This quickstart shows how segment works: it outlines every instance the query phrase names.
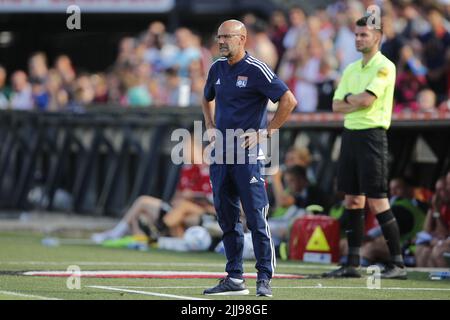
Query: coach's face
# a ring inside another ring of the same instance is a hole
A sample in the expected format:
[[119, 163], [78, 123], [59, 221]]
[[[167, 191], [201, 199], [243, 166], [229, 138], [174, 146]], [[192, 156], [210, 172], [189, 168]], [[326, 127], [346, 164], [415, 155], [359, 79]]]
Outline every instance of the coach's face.
[[219, 46], [220, 53], [223, 57], [230, 58], [237, 55], [240, 52], [244, 50], [244, 48], [246, 37], [239, 25], [237, 25], [231, 22], [224, 22], [219, 28], [217, 33], [216, 40]]
[[356, 50], [364, 54], [372, 51], [376, 45], [377, 49], [381, 39], [381, 33], [375, 30], [370, 30], [367, 26], [361, 27], [363, 26], [355, 26], [355, 42]]

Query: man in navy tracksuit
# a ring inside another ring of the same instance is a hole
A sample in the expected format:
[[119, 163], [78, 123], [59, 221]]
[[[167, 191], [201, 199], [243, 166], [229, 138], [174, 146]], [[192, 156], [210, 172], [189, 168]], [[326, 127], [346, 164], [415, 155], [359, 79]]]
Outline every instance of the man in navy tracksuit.
[[[222, 57], [212, 64], [205, 87], [202, 107], [207, 129], [217, 129], [216, 134], [210, 134], [210, 141], [215, 143], [215, 162], [209, 167], [214, 196], [214, 201], [219, 223], [223, 231], [223, 240], [227, 259], [226, 270], [228, 274], [217, 286], [205, 290], [204, 294], [236, 295], [249, 293], [243, 278], [243, 228], [239, 219], [240, 211], [239, 199], [241, 201], [249, 229], [251, 230], [258, 274], [256, 296], [272, 296], [270, 281], [273, 275], [275, 266], [275, 254], [267, 222], [268, 202], [264, 181], [261, 175], [262, 164], [259, 144], [269, 137], [285, 122], [297, 103], [292, 93], [282, 81], [264, 63], [249, 55], [244, 49], [247, 34], [245, 26], [238, 20], [228, 20], [221, 24], [216, 37]], [[267, 125], [266, 107], [269, 99], [274, 102], [279, 101], [279, 105], [272, 121]], [[230, 129], [247, 131], [236, 136], [229, 137], [227, 133]], [[225, 139], [219, 143], [218, 139], [221, 135]]]

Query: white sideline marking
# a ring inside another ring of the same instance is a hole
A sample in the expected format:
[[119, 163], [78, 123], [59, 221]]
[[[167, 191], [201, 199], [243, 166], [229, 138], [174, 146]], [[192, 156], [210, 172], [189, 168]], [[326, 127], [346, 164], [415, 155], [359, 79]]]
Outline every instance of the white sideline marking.
[[101, 286], [89, 286], [87, 287], [94, 288], [108, 290], [124, 292], [133, 293], [152, 296], [164, 297], [180, 299], [187, 300], [210, 300], [208, 299], [185, 296], [166, 294], [143, 291], [131, 290], [113, 287]]
[[205, 289], [205, 286], [115, 286], [115, 288], [134, 289]]
[[412, 288], [392, 287], [381, 287], [378, 289], [371, 289], [367, 287], [363, 286], [359, 287], [355, 287], [327, 286], [296, 286], [292, 287], [273, 287], [271, 288], [282, 289], [358, 289], [379, 290], [395, 290], [416, 291], [450, 291], [450, 288], [416, 288], [410, 287]]
[[[379, 289], [370, 289], [366, 287], [360, 286], [362, 287], [354, 287], [350, 286], [346, 287], [334, 286], [294, 286], [290, 287], [286, 286], [272, 286], [272, 289], [358, 289], [381, 290], [397, 290], [402, 291], [400, 290], [411, 291], [450, 291], [450, 288], [413, 288], [391, 287], [382, 287]], [[140, 289], [201, 289], [205, 287], [201, 286], [114, 286], [117, 288]]]
[[[108, 270], [104, 271], [81, 271], [77, 273], [81, 277], [106, 278], [158, 278], [171, 279], [190, 278], [188, 279], [197, 278], [205, 279], [218, 278], [222, 278], [226, 276], [226, 272], [214, 272], [182, 271], [139, 271], [131, 270], [125, 271]], [[23, 273], [23, 275], [30, 276], [61, 277], [68, 277], [74, 274], [70, 271], [28, 271]], [[291, 274], [276, 274], [273, 279], [303, 279], [303, 276]], [[251, 279], [256, 279], [258, 274], [254, 273], [244, 273], [244, 277]]]
[[33, 295], [19, 293], [11, 291], [6, 291], [0, 290], [0, 294], [2, 294], [14, 296], [24, 297], [37, 299], [46, 300], [60, 300], [62, 299], [48, 297]]
[[[98, 266], [171, 266], [175, 267], [179, 266], [204, 267], [219, 267], [223, 269], [224, 263], [218, 263], [174, 262], [130, 262], [116, 261], [118, 262], [110, 261], [68, 261], [64, 262], [46, 261], [0, 261], [0, 265], [4, 264], [7, 265], [19, 265], [23, 264], [28, 265], [53, 265], [57, 266], [64, 265], [62, 266], [75, 265]], [[332, 270], [337, 268], [339, 266], [333, 265], [305, 265], [285, 264], [277, 262], [277, 269], [281, 268], [302, 269], [315, 269]], [[407, 268], [407, 271], [416, 272], [445, 272], [449, 270], [448, 268]], [[244, 266], [252, 267], [254, 266], [253, 262], [245, 262]]]
[[[57, 266], [62, 265], [81, 265], [104, 266], [174, 266], [211, 267], [219, 267], [223, 269], [224, 263], [204, 263], [174, 262], [135, 262], [137, 263], [129, 262], [115, 262], [111, 261], [107, 262], [103, 261], [70, 261], [62, 262], [40, 261], [0, 261], [0, 265], [2, 264], [15, 265], [25, 264], [32, 265], [53, 265]], [[317, 265], [303, 265], [283, 264], [277, 263], [277, 268], [284, 267], [282, 268], [303, 269], [323, 269], [328, 270], [337, 268], [336, 266], [330, 265]], [[244, 266], [247, 265], [251, 267], [255, 266], [253, 260], [252, 262], [244, 263]], [[436, 269], [435, 271], [440, 271]]]

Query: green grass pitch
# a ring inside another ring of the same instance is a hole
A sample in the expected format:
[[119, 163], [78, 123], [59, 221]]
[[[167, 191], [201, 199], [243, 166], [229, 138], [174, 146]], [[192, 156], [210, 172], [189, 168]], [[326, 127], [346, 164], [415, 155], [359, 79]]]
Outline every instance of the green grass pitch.
[[[90, 245], [63, 245], [55, 247], [46, 247], [41, 244], [42, 236], [37, 234], [2, 232], [0, 236], [0, 300], [28, 299], [125, 300], [150, 300], [219, 299], [255, 300], [255, 279], [246, 279], [251, 295], [234, 297], [202, 296], [202, 290], [216, 284], [217, 279], [136, 279], [80, 278], [80, 289], [68, 289], [66, 277], [42, 277], [21, 275], [26, 271], [66, 270], [71, 265], [78, 265], [82, 271], [97, 270], [179, 271], [224, 272], [225, 256], [213, 253], [178, 253], [153, 249], [146, 251], [136, 251], [124, 249], [113, 249]], [[370, 300], [385, 299], [389, 300], [402, 299], [429, 299], [450, 300], [450, 280], [434, 281], [429, 279], [428, 273], [410, 272], [408, 280], [381, 280], [381, 289], [367, 289], [367, 276], [360, 279], [322, 279], [313, 277], [305, 279], [272, 279], [273, 299], [290, 300], [346, 300], [357, 299]], [[301, 263], [297, 261], [278, 261], [276, 273], [283, 273], [309, 275], [317, 275], [333, 267], [329, 266]], [[255, 272], [254, 261], [245, 261], [245, 272]]]

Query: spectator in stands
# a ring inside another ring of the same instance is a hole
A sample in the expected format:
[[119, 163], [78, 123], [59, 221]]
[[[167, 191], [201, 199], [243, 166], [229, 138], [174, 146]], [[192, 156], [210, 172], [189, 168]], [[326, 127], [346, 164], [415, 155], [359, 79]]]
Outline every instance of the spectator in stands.
[[450, 112], [450, 98], [444, 101], [439, 105], [438, 110], [442, 112]]
[[334, 47], [336, 56], [338, 60], [339, 64], [339, 71], [341, 75], [346, 66], [355, 61], [361, 58], [361, 54], [355, 49], [354, 40], [354, 27], [357, 17], [361, 17], [360, 9], [353, 6], [345, 11], [338, 12], [336, 17], [338, 26]]
[[331, 54], [333, 49], [332, 33], [327, 27], [328, 25], [322, 21], [318, 16], [314, 15], [310, 15], [307, 19], [307, 27], [306, 31], [307, 33], [307, 37], [311, 39], [317, 39], [321, 42], [324, 52]]
[[[202, 46], [200, 36], [185, 28], [178, 28], [174, 34], [168, 33], [164, 24], [156, 20], [139, 36], [121, 38], [115, 64], [105, 71], [105, 76], [88, 74], [95, 97], [88, 99], [86, 87], [80, 88], [75, 70], [69, 57], [65, 55], [58, 56], [53, 66], [63, 83], [59, 89], [52, 85], [52, 91], [46, 79], [53, 70], [47, 67], [46, 53], [38, 52], [30, 55], [28, 77], [34, 97], [34, 103], [39, 109], [59, 110], [67, 105], [78, 105], [86, 103], [114, 103], [129, 105], [128, 99], [138, 100], [137, 105], [161, 106], [165, 104], [167, 81], [175, 79], [166, 77], [165, 70], [171, 68], [179, 71], [185, 90], [189, 85], [191, 95], [186, 95], [182, 105], [196, 104], [196, 89], [202, 81], [200, 77], [191, 74], [191, 65], [197, 67], [199, 61], [203, 79], [212, 58], [220, 56], [217, 45], [206, 48]], [[353, 23], [373, 1], [350, 1], [333, 2], [325, 8], [321, 7], [307, 16], [299, 6], [294, 6], [289, 13], [289, 28], [282, 11], [275, 11], [271, 17], [269, 30], [262, 33], [264, 22], [251, 13], [244, 16], [250, 31], [254, 30], [253, 43], [249, 50], [272, 67], [278, 69], [280, 77], [296, 95], [306, 95], [299, 107], [301, 111], [328, 110], [329, 91], [337, 70], [341, 72], [349, 63], [359, 59], [360, 55], [354, 47]], [[397, 65], [397, 80], [394, 112], [405, 110], [417, 111], [419, 108], [416, 97], [417, 92], [428, 87], [436, 94], [436, 103], [440, 110], [448, 110], [450, 93], [450, 23], [446, 12], [442, 12], [436, 7], [429, 8], [429, 2], [395, 2], [383, 2], [384, 38], [381, 51]], [[140, 82], [140, 70], [143, 64], [150, 64], [150, 73], [144, 84]], [[0, 108], [5, 108], [8, 97], [3, 93], [0, 97]], [[317, 53], [321, 50], [320, 57], [312, 57], [311, 51]], [[336, 57], [337, 63], [329, 61], [329, 56]], [[214, 42], [208, 37], [207, 47]], [[54, 77], [53, 84], [60, 82]], [[176, 37], [176, 46], [171, 39]], [[442, 5], [445, 11], [450, 7]]]
[[137, 107], [147, 107], [151, 105], [153, 101], [149, 88], [150, 78], [150, 65], [146, 63], [140, 63], [140, 64], [129, 70], [128, 71], [125, 83], [126, 88], [126, 104], [130, 106]]
[[422, 112], [435, 112], [436, 110], [436, 95], [432, 90], [428, 89], [423, 89], [425, 90], [421, 90], [417, 95], [417, 98], [418, 110]]
[[[417, 94], [420, 90], [424, 89], [426, 85], [425, 68], [415, 67], [413, 61], [417, 62], [416, 66], [421, 65], [416, 58], [411, 59], [413, 54], [410, 46], [406, 46], [402, 48], [402, 52], [398, 70], [399, 73], [396, 80], [396, 85], [394, 93], [395, 102], [394, 107], [394, 112], [397, 113], [404, 111], [419, 111], [419, 106], [417, 100]], [[411, 63], [407, 62], [411, 60]]]
[[283, 45], [283, 41], [286, 34], [288, 30], [288, 24], [284, 12], [280, 10], [275, 10], [270, 17], [269, 36], [270, 39], [274, 45], [277, 51], [277, 55], [279, 58], [278, 62], [274, 70], [276, 73], [280, 61], [282, 56], [284, 55], [285, 49]]
[[50, 111], [60, 111], [64, 109], [68, 105], [69, 101], [69, 96], [68, 92], [64, 89], [63, 85], [63, 81], [61, 76], [59, 72], [54, 69], [49, 70], [49, 71], [46, 83], [46, 89], [49, 94], [49, 98], [47, 110]]
[[194, 77], [191, 77], [190, 80], [191, 89], [190, 96], [190, 106], [200, 106], [201, 104], [205, 82], [205, 78], [198, 76]]
[[290, 26], [287, 32], [284, 37], [283, 41], [283, 45], [286, 50], [293, 49], [296, 47], [297, 43], [303, 34], [306, 30], [306, 16], [304, 10], [299, 6], [293, 6], [289, 11], [289, 16]]
[[45, 82], [48, 73], [47, 58], [45, 53], [43, 52], [37, 52], [33, 54], [32, 54], [28, 62], [29, 73], [30, 82], [35, 83], [41, 83]]
[[436, 182], [435, 189], [435, 194], [432, 199], [431, 207], [427, 214], [423, 228], [423, 231], [418, 234], [416, 242], [417, 247], [415, 255], [418, 267], [448, 267], [443, 256], [443, 252], [450, 252], [450, 170], [446, 176], [442, 177]]
[[48, 74], [47, 58], [44, 52], [37, 52], [32, 54], [28, 61], [29, 75], [29, 79], [31, 87], [34, 107], [38, 110], [43, 111], [47, 110], [50, 98], [50, 96], [48, 92], [45, 84], [47, 80]]
[[180, 76], [184, 78], [188, 78], [189, 65], [195, 60], [201, 60], [201, 51], [197, 44], [194, 40], [194, 36], [190, 29], [184, 28], [178, 28], [175, 33], [176, 41], [178, 47], [180, 51], [175, 55], [170, 67], [176, 68]]
[[149, 63], [152, 67], [155, 73], [162, 73], [165, 69], [169, 67], [175, 56], [179, 50], [176, 46], [169, 41], [169, 36], [166, 31], [165, 25], [159, 21], [155, 21], [150, 24], [147, 31], [145, 38], [145, 42], [147, 47], [145, 54], [145, 61]]
[[384, 37], [381, 46], [381, 50], [382, 54], [386, 56], [390, 60], [397, 66], [400, 59], [400, 53], [405, 44], [405, 39], [401, 35], [396, 33], [395, 27], [395, 23], [392, 18], [393, 17], [388, 16], [382, 18], [383, 27], [383, 31]]
[[200, 60], [195, 60], [191, 62], [188, 69], [189, 73], [189, 77], [190, 79], [199, 78], [205, 78], [204, 70], [202, 64]]
[[207, 77], [207, 73], [211, 64], [213, 60], [212, 55], [209, 49], [208, 49], [202, 44], [202, 40], [200, 36], [201, 35], [195, 34], [193, 32], [192, 37], [193, 46], [199, 50], [200, 52], [200, 59], [193, 59], [190, 63], [188, 68], [189, 70], [189, 75], [191, 75], [191, 67], [192, 65], [196, 65], [198, 69], [198, 72], [201, 72], [201, 76], [205, 78]]
[[[450, 18], [450, 1], [448, 0], [438, 0], [438, 3], [443, 7], [443, 11], [446, 19], [449, 20]], [[450, 28], [447, 23], [446, 25], [446, 29], [449, 30]]]
[[189, 103], [190, 97], [190, 82], [188, 78], [184, 78], [180, 76], [177, 70], [173, 68], [168, 68], [165, 73], [166, 77], [165, 79], [166, 85], [164, 89], [163, 105], [168, 106], [185, 106]]
[[28, 80], [27, 74], [22, 70], [18, 70], [13, 73], [11, 77], [12, 86], [13, 90], [11, 94], [10, 103], [12, 109], [21, 110], [33, 110], [33, 102], [32, 91], [31, 86]]
[[277, 50], [275, 46], [270, 39], [268, 35], [267, 29], [264, 23], [260, 21], [258, 21], [247, 28], [248, 32], [248, 36], [246, 46], [247, 51], [253, 56], [267, 64], [271, 70], [275, 69], [278, 63], [278, 55]]
[[80, 106], [85, 106], [91, 104], [94, 98], [94, 91], [89, 74], [85, 73], [81, 73], [76, 79], [74, 85], [74, 94], [75, 92], [74, 100], [75, 104], [82, 105]]
[[75, 81], [76, 77], [76, 73], [71, 60], [69, 56], [65, 55], [61, 55], [56, 58], [54, 65], [54, 67], [59, 74], [60, 77], [62, 81], [62, 87], [67, 91], [70, 93], [70, 88], [71, 84]]
[[320, 26], [319, 37], [328, 43], [324, 46], [327, 54], [332, 54], [334, 49], [333, 39], [335, 39], [336, 31], [329, 13], [326, 7], [320, 7], [317, 8], [314, 14], [319, 20]]
[[107, 103], [109, 97], [107, 83], [106, 76], [102, 73], [96, 73], [98, 74], [93, 74], [91, 77], [91, 81], [93, 88], [94, 92], [94, 96], [93, 103], [98, 104]]
[[4, 66], [0, 65], [0, 109], [5, 109], [9, 107], [9, 101], [11, 93], [11, 89], [6, 83], [7, 76], [7, 72]]
[[421, 14], [421, 8], [415, 3], [408, 3], [400, 5], [400, 16], [397, 20], [397, 25], [399, 25], [402, 30], [401, 35], [408, 40], [412, 40], [416, 39], [419, 35], [423, 34], [428, 31], [429, 25], [425, 18]]
[[437, 94], [439, 102], [446, 98], [447, 98], [448, 85], [447, 81], [450, 70], [449, 52], [450, 48], [450, 34], [446, 29], [444, 23], [444, 18], [441, 13], [437, 8], [433, 7], [428, 10], [427, 15], [428, 20], [431, 26], [431, 30], [419, 37], [420, 41], [422, 42], [424, 51], [423, 54], [425, 64], [428, 69], [427, 78], [430, 88]]
[[42, 78], [34, 77], [36, 78], [32, 78], [30, 82], [32, 90], [32, 95], [34, 107], [38, 110], [42, 111], [46, 111], [48, 107], [50, 96], [46, 89], [45, 82], [46, 80]]
[[296, 79], [294, 92], [298, 101], [302, 101], [298, 105], [296, 111], [303, 112], [314, 112], [317, 110], [318, 102], [318, 91], [317, 82], [319, 82], [320, 64], [324, 54], [323, 43], [317, 38], [310, 38], [306, 44], [306, 50], [301, 50], [299, 63], [295, 72], [295, 79]]
[[118, 51], [118, 55], [116, 59], [115, 65], [120, 68], [134, 65], [135, 61], [134, 52], [135, 54], [135, 49], [137, 45], [136, 41], [137, 40], [132, 37], [125, 37], [120, 40]]
[[335, 69], [335, 66], [337, 63], [333, 57], [329, 56], [323, 56], [320, 61], [318, 78], [316, 83], [318, 95], [317, 111], [332, 112], [332, 102], [334, 91], [337, 85], [336, 84], [339, 78], [339, 75]]
[[124, 102], [124, 84], [117, 70], [113, 71], [112, 70], [106, 74], [107, 87], [108, 91], [108, 102], [114, 104], [120, 104], [123, 100]]
[[251, 12], [247, 12], [242, 16], [240, 20], [248, 27], [256, 23], [259, 19], [255, 14]]

